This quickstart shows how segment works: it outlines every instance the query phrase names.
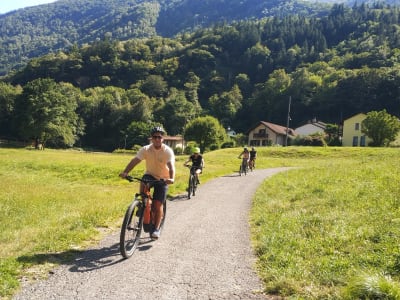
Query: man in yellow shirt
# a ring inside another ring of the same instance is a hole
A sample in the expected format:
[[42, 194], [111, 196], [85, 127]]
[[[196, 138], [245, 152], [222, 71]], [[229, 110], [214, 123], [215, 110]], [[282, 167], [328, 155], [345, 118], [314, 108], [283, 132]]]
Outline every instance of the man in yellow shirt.
[[153, 128], [151, 131], [151, 144], [145, 146], [140, 149], [136, 155], [128, 164], [120, 175], [120, 177], [125, 178], [131, 170], [143, 160], [146, 160], [146, 168], [144, 177], [157, 180], [164, 179], [165, 184], [158, 184], [154, 185], [153, 199], [154, 211], [154, 221], [153, 219], [154, 230], [151, 234], [152, 239], [158, 239], [160, 236], [160, 226], [163, 215], [163, 206], [166, 200], [168, 185], [174, 183], [175, 171], [175, 156], [173, 150], [168, 146], [163, 143], [163, 137], [165, 132], [162, 127], [158, 126]]

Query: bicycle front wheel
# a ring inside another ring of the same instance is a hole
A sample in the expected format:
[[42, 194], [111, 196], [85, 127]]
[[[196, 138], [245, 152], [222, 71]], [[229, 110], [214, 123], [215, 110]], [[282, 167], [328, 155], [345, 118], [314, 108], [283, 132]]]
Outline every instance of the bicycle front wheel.
[[188, 199], [190, 199], [193, 192], [194, 187], [193, 186], [193, 180], [194, 176], [192, 174], [189, 176], [188, 189]]
[[137, 247], [139, 243], [140, 238], [142, 229], [143, 217], [143, 209], [142, 202], [136, 199], [129, 205], [129, 206], [125, 214], [121, 229], [120, 238], [120, 250], [121, 254], [124, 258], [128, 258], [132, 256]]

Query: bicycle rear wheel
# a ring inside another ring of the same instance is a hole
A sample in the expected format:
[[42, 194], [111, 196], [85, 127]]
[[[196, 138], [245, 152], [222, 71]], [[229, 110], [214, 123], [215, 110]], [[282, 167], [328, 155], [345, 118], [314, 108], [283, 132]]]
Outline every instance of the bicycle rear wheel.
[[129, 206], [125, 214], [121, 229], [120, 238], [120, 249], [121, 255], [125, 258], [129, 258], [133, 254], [137, 247], [139, 243], [140, 238], [142, 229], [143, 217], [143, 209], [142, 202], [136, 199], [129, 205]]

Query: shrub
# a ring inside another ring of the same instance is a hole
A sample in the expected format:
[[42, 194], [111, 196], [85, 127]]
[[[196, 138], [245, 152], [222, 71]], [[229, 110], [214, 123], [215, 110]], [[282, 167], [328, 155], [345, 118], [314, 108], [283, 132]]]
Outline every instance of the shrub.
[[343, 295], [345, 299], [379, 299], [396, 300], [400, 299], [400, 288], [399, 284], [395, 282], [388, 276], [378, 274], [376, 275], [362, 274], [357, 276], [352, 279], [344, 290]]

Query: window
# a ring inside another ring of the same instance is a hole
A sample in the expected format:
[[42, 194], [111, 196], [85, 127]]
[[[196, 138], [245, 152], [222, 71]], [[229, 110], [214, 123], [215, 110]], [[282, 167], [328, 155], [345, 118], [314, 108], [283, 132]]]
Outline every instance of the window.
[[250, 146], [259, 146], [259, 140], [251, 140], [250, 142]]
[[353, 136], [353, 141], [352, 146], [358, 146], [358, 136]]
[[361, 146], [365, 147], [366, 145], [366, 136], [361, 136], [360, 141], [360, 146]]
[[355, 130], [358, 130], [356, 131], [360, 130], [360, 123], [355, 123]]

